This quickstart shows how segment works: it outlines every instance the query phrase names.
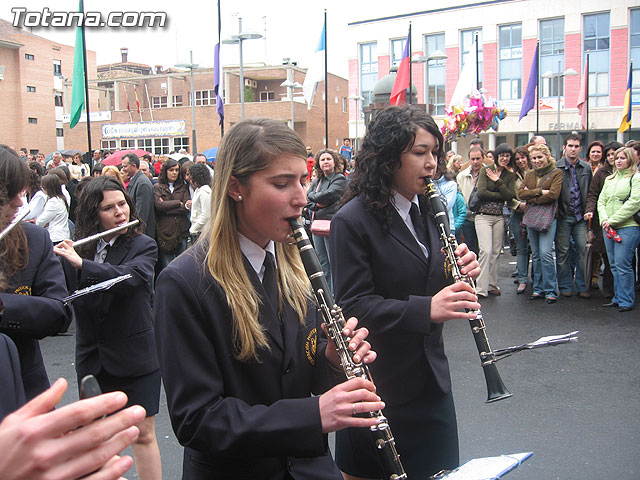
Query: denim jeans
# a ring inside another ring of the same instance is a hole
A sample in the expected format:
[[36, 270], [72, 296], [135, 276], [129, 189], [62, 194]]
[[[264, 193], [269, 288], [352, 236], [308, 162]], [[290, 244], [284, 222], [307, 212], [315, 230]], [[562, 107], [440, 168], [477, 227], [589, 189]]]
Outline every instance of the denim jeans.
[[632, 260], [635, 250], [640, 242], [640, 227], [633, 226], [617, 229], [618, 235], [622, 238], [622, 242], [618, 243], [604, 236], [605, 245], [614, 279], [614, 295], [612, 302], [617, 303], [621, 307], [633, 307], [635, 300], [635, 277], [632, 265]]
[[159, 256], [160, 270], [164, 269], [167, 266], [178, 256], [187, 249], [187, 238], [183, 238], [180, 245], [176, 251], [171, 253], [167, 253], [159, 252]]
[[474, 252], [478, 257], [479, 251], [478, 240], [474, 221], [470, 220], [467, 217], [457, 233], [462, 233], [464, 239], [464, 243], [466, 244], [470, 251]]
[[529, 255], [528, 238], [521, 235], [521, 225], [523, 214], [519, 212], [512, 212], [510, 222], [510, 231], [515, 240], [516, 250], [517, 274], [518, 281], [522, 284], [527, 283], [528, 277]]
[[556, 288], [556, 266], [554, 262], [553, 253], [552, 249], [556, 232], [557, 220], [554, 220], [547, 232], [541, 232], [528, 228], [528, 237], [532, 252], [532, 262], [533, 292], [534, 294], [546, 297], [557, 295]]
[[333, 289], [331, 271], [329, 251], [329, 236], [322, 236], [312, 235], [313, 243], [321, 265], [324, 274], [332, 294], [333, 294]]
[[578, 292], [582, 292], [586, 291], [584, 266], [584, 255], [586, 244], [587, 222], [583, 220], [578, 221], [574, 215], [569, 215], [566, 217], [557, 219], [557, 225], [555, 242], [556, 252], [556, 260], [558, 287], [561, 292], [572, 292], [573, 288], [573, 277], [569, 255], [570, 245], [571, 237], [575, 243], [575, 287]]

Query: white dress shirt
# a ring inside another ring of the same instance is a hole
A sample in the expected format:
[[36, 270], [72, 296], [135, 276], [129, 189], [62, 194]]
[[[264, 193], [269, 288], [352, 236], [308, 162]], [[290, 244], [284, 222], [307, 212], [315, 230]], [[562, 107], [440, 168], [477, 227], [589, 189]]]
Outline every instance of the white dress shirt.
[[415, 203], [420, 211], [420, 207], [417, 195], [410, 201], [398, 192], [394, 192], [394, 196], [392, 198], [392, 203], [400, 216], [405, 223], [416, 240], [427, 260], [429, 257], [427, 248], [418, 239], [410, 214], [411, 203]]

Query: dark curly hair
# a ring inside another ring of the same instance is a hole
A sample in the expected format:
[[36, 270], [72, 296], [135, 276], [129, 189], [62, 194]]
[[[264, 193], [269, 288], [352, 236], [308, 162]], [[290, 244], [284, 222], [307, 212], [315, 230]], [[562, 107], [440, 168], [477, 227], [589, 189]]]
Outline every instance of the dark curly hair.
[[193, 187], [196, 189], [203, 186], [207, 185], [211, 186], [211, 171], [209, 167], [203, 164], [196, 163], [189, 166], [189, 173]]
[[[107, 176], [99, 176], [86, 181], [78, 198], [78, 206], [76, 212], [76, 220], [75, 239], [85, 238], [100, 232], [99, 213], [99, 206], [104, 197], [102, 192], [109, 191], [119, 191], [123, 193], [130, 210], [129, 222], [138, 219], [138, 218], [133, 200], [129, 196], [122, 185], [115, 177]], [[133, 238], [143, 233], [144, 227], [142, 219], [139, 224], [129, 227], [125, 234], [121, 236], [127, 244]], [[82, 258], [93, 259], [96, 249], [96, 240], [78, 248], [78, 253]]]
[[[29, 178], [29, 170], [14, 150], [5, 145], [0, 145], [0, 209], [7, 205], [14, 198], [27, 186]], [[22, 227], [19, 223], [0, 241], [0, 260], [5, 279], [9, 279], [17, 272], [23, 269], [28, 264], [28, 250], [27, 239]], [[6, 227], [3, 218], [0, 222], [0, 230]]]
[[413, 147], [418, 129], [424, 129], [437, 139], [437, 148], [434, 154], [438, 162], [444, 165], [443, 148], [443, 137], [433, 118], [422, 109], [410, 106], [401, 107], [393, 106], [379, 111], [369, 125], [356, 161], [354, 172], [350, 176], [351, 180], [347, 191], [341, 202], [343, 204], [358, 196], [362, 196], [365, 209], [382, 221], [383, 225], [389, 227], [392, 211], [391, 199], [394, 194], [392, 183], [394, 174], [401, 166], [400, 155]]

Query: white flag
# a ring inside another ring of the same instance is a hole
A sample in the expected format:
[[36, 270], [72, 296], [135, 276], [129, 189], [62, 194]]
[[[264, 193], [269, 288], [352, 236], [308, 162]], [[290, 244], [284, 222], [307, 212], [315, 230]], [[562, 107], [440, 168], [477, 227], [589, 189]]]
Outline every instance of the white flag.
[[318, 82], [325, 80], [325, 57], [326, 53], [325, 36], [325, 31], [326, 25], [323, 25], [323, 27], [319, 41], [315, 50], [305, 77], [303, 88], [304, 97], [309, 109], [311, 108], [316, 90]]
[[466, 97], [478, 88], [476, 82], [477, 59], [476, 44], [474, 39], [461, 72], [455, 89], [450, 102], [450, 107], [455, 106], [464, 106]]

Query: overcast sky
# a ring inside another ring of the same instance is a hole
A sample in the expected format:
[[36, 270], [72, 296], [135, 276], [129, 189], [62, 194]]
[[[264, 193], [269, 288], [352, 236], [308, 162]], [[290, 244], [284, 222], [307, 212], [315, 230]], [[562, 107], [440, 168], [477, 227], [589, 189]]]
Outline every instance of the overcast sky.
[[[348, 75], [347, 57], [355, 56], [356, 46], [347, 40], [346, 30], [348, 22], [385, 15], [404, 13], [425, 9], [425, 4], [418, 0], [404, 0], [401, 7], [393, 7], [393, 3], [358, 0], [285, 1], [281, 0], [222, 0], [222, 39], [238, 33], [238, 16], [242, 17], [244, 32], [266, 33], [266, 39], [253, 40], [244, 42], [244, 64], [265, 62], [279, 65], [284, 57], [289, 57], [303, 67], [307, 66], [320, 34], [325, 7], [328, 17], [329, 71], [344, 77]], [[129, 61], [154, 65], [161, 64], [164, 68], [189, 61], [189, 51], [193, 50], [194, 63], [204, 66], [213, 66], [213, 46], [217, 40], [217, 5], [215, 1], [117, 0], [85, 0], [85, 11], [100, 11], [105, 15], [110, 12], [130, 10], [134, 5], [137, 11], [166, 11], [169, 24], [163, 28], [94, 28], [86, 30], [87, 48], [96, 51], [98, 64], [120, 62], [120, 47], [129, 47]], [[46, 7], [53, 11], [77, 12], [78, 0], [43, 1], [39, 0], [4, 0], [0, 8], [0, 17], [13, 22], [12, 7], [25, 7], [29, 11], [41, 11]], [[74, 30], [50, 27], [34, 29], [32, 33], [70, 45], [74, 45]], [[223, 45], [221, 57], [224, 65], [238, 64], [238, 45]]]

